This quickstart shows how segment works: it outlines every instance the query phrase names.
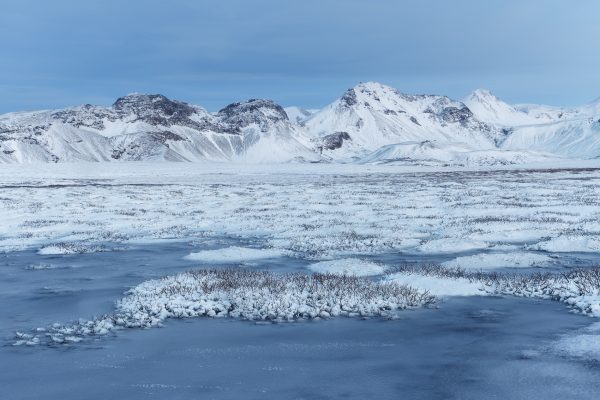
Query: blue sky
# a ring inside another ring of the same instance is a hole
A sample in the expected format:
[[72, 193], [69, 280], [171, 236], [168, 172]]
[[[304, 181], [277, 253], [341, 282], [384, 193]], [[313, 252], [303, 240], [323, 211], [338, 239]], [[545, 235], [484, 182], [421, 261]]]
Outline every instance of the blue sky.
[[600, 22], [600, 2], [595, 0], [427, 0], [411, 1], [389, 0], [168, 0], [101, 0], [3, 0], [0, 16], [0, 112], [60, 107], [85, 103], [109, 105], [119, 96], [132, 92], [160, 93], [215, 110], [231, 102], [252, 98], [270, 98], [282, 104], [318, 108], [338, 97], [343, 91], [361, 81], [376, 80], [409, 93], [437, 93], [460, 99], [477, 87], [487, 88], [506, 101], [574, 105], [586, 103], [600, 96]]

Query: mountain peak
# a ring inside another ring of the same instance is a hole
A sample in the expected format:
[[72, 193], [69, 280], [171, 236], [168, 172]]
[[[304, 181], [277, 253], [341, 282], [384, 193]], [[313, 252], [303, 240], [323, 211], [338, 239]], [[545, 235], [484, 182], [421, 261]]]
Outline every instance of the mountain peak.
[[146, 94], [137, 92], [133, 92], [126, 95], [117, 99], [113, 105], [116, 108], [121, 108], [131, 104], [150, 103], [165, 101], [170, 101], [167, 97], [161, 94]]
[[471, 93], [469, 97], [478, 98], [493, 98], [497, 99], [498, 98], [487, 89], [482, 88], [478, 88]]
[[380, 91], [393, 90], [393, 91], [397, 90], [391, 87], [375, 81], [368, 81], [366, 82], [361, 82], [353, 88], [360, 90], [375, 91]]
[[271, 100], [267, 99], [250, 99], [245, 102], [238, 102], [230, 104], [222, 109], [217, 113], [223, 120], [240, 128], [247, 126], [254, 123], [261, 125], [270, 122], [288, 121], [288, 117], [283, 107]]
[[374, 98], [382, 96], [397, 95], [401, 95], [401, 93], [396, 89], [390, 86], [385, 85], [378, 82], [370, 81], [366, 82], [361, 82], [352, 89], [357, 93], [361, 93]]
[[183, 115], [189, 115], [194, 112], [194, 108], [186, 103], [172, 100], [161, 94], [152, 94], [132, 93], [122, 97], [118, 98], [113, 105], [114, 109], [125, 112], [133, 113], [137, 115], [144, 114], [151, 112], [158, 111], [163, 113], [168, 116], [176, 114]]
[[372, 81], [362, 82], [354, 87], [347, 90], [340, 99], [340, 104], [344, 107], [352, 107], [359, 104], [366, 105], [370, 105], [373, 103], [385, 102], [391, 98], [402, 97], [406, 97], [396, 89], [380, 83]]
[[143, 121], [153, 125], [163, 125], [168, 126], [172, 124], [189, 125], [193, 122], [188, 119], [200, 109], [183, 102], [171, 100], [165, 96], [160, 94], [149, 94], [133, 93], [117, 99], [113, 105], [114, 110], [120, 113], [128, 115], [134, 115], [137, 120]]

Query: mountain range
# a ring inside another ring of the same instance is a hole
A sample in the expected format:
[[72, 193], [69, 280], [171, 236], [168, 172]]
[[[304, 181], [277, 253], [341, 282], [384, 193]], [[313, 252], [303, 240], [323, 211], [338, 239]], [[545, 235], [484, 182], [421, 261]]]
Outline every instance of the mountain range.
[[162, 95], [134, 93], [118, 99], [109, 107], [86, 105], [57, 110], [8, 113], [0, 116], [0, 163], [99, 161], [212, 161], [257, 163], [312, 162], [379, 163], [431, 165], [494, 165], [517, 164], [564, 159], [587, 159], [600, 157], [600, 100], [575, 109], [536, 105], [511, 105], [480, 88], [461, 101], [438, 95], [410, 95], [376, 82], [366, 82], [349, 89], [333, 102], [320, 110], [306, 110], [296, 107], [284, 108], [270, 100], [254, 99], [229, 105], [217, 112], [211, 113], [201, 107], [169, 99]]

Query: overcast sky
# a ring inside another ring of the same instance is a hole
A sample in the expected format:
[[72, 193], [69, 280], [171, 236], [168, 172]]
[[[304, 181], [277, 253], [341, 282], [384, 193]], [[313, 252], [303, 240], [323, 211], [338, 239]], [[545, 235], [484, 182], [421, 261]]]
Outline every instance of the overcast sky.
[[600, 0], [426, 0], [412, 1], [390, 0], [151, 0], [3, 0], [0, 15], [0, 112], [60, 107], [85, 103], [109, 105], [118, 97], [131, 92], [159, 93], [216, 110], [229, 103], [250, 98], [270, 98], [282, 104], [319, 108], [335, 99], [346, 89], [362, 81], [376, 80], [406, 92], [444, 94], [461, 99], [475, 88], [486, 88], [507, 101], [573, 105], [586, 103], [600, 96]]

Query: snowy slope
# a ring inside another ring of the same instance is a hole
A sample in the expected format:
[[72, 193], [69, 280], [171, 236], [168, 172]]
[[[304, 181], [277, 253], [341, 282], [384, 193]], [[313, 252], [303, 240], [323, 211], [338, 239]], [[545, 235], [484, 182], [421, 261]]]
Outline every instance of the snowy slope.
[[538, 122], [538, 118], [544, 122], [548, 122], [549, 118], [544, 118], [543, 113], [537, 116], [533, 116], [524, 111], [506, 103], [495, 96], [487, 90], [483, 89], [477, 89], [462, 101], [469, 108], [478, 119], [489, 123], [507, 126], [530, 124]]
[[503, 148], [512, 150], [521, 149], [536, 150], [554, 153], [565, 157], [574, 158], [582, 158], [587, 159], [600, 157], [600, 122], [598, 118], [587, 117], [580, 119], [543, 124], [524, 126], [515, 128], [511, 134], [502, 145]]
[[502, 126], [511, 127], [526, 125], [534, 125], [565, 121], [580, 118], [589, 114], [593, 107], [590, 105], [577, 109], [573, 109], [543, 105], [529, 104], [511, 105], [503, 101], [494, 95], [490, 91], [483, 89], [477, 89], [464, 99], [463, 101], [467, 106], [479, 120]]
[[305, 109], [294, 106], [290, 107], [285, 107], [284, 109], [287, 115], [289, 120], [293, 123], [300, 124], [304, 122], [307, 119], [314, 114], [320, 110], [314, 109]]
[[542, 115], [545, 122], [513, 127], [510, 134], [501, 146], [506, 149], [523, 149], [543, 151], [553, 153], [564, 157], [589, 159], [600, 157], [600, 99], [586, 105], [573, 109], [564, 109], [555, 107], [530, 105], [526, 106], [517, 106], [531, 114]]
[[526, 151], [515, 151], [500, 149], [489, 149], [475, 150], [468, 146], [461, 144], [441, 144], [429, 141], [422, 142], [405, 142], [381, 147], [358, 161], [362, 164], [422, 165], [437, 166], [441, 165], [462, 166], [491, 166], [517, 164], [527, 164], [537, 162], [546, 162], [559, 159], [558, 157], [545, 153]]
[[480, 89], [475, 91], [463, 101], [480, 120], [501, 126], [508, 131], [505, 139], [499, 146], [506, 150], [529, 151], [537, 151], [551, 153], [564, 157], [577, 158], [595, 158], [600, 156], [600, 123], [597, 117], [600, 113], [600, 100], [584, 106], [572, 109], [540, 105], [510, 105], [499, 99], [488, 91]]

